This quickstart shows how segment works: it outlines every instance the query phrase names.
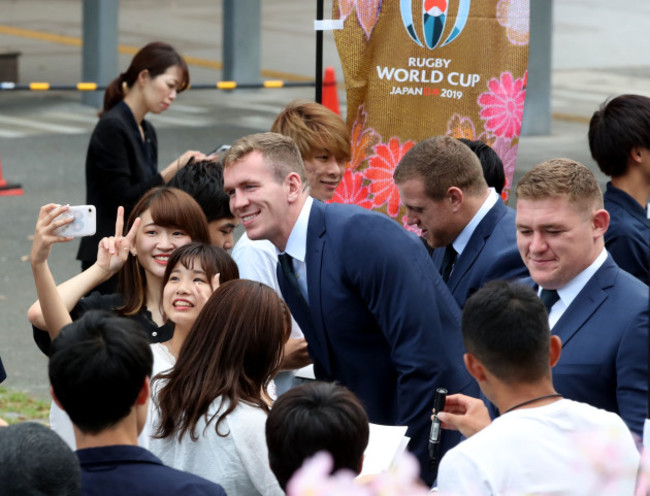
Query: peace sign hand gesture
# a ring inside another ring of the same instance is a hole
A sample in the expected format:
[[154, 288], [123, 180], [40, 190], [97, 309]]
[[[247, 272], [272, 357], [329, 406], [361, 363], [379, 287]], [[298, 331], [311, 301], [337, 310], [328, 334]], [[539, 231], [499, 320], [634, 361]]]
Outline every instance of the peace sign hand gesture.
[[120, 270], [128, 258], [131, 247], [134, 245], [135, 237], [141, 221], [140, 217], [137, 217], [126, 236], [123, 236], [124, 218], [124, 207], [118, 207], [115, 228], [115, 235], [103, 238], [100, 242], [98, 248], [97, 261], [97, 265], [112, 276]]

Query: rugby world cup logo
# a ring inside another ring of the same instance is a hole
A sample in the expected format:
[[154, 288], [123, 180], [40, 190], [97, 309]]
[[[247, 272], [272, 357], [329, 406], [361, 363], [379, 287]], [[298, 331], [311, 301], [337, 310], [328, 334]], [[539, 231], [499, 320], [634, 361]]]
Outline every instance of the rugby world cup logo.
[[413, 18], [413, 0], [400, 0], [400, 8], [402, 20], [405, 28], [411, 39], [420, 46], [425, 46], [430, 49], [449, 44], [459, 36], [465, 27], [468, 17], [470, 8], [471, 0], [455, 0], [458, 3], [458, 10], [453, 28], [447, 37], [444, 42], [440, 43], [448, 19], [449, 5], [453, 0], [414, 0], [423, 2], [422, 15], [422, 32], [424, 43], [421, 40], [416, 30]]

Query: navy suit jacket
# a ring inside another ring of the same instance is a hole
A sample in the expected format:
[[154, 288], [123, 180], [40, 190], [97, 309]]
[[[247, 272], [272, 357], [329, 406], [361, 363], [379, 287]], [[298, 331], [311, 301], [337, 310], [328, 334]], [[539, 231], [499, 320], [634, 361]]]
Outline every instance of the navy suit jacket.
[[144, 496], [176, 495], [181, 496], [227, 496], [221, 486], [195, 475], [163, 465], [160, 459], [140, 446], [122, 445], [110, 446], [81, 449], [76, 452], [80, 462], [82, 480], [81, 495], [87, 496], [139, 495]]
[[619, 414], [634, 433], [642, 435], [646, 409], [648, 381], [648, 287], [632, 276], [618, 267], [609, 254], [607, 259], [565, 311], [551, 332], [560, 337], [563, 344], [562, 353], [558, 363], [553, 369], [553, 381], [558, 392], [570, 399], [583, 402]]
[[647, 217], [646, 209], [627, 193], [613, 186], [610, 181], [604, 195], [604, 207], [610, 214], [610, 223], [605, 235], [605, 246], [619, 267], [633, 275], [646, 284], [650, 282], [649, 264], [650, 252], [650, 221]]
[[[487, 282], [497, 279], [521, 279], [529, 274], [518, 250], [516, 239], [515, 211], [507, 207], [499, 198], [496, 204], [491, 208], [478, 225], [472, 234], [465, 248], [458, 257], [450, 276], [447, 284], [458, 304], [463, 308], [467, 299]], [[440, 271], [445, 249], [434, 250], [433, 259], [436, 266]]]
[[[314, 200], [309, 219], [306, 252], [306, 263], [309, 311], [304, 311], [294, 290], [278, 266], [278, 279], [283, 295], [307, 340], [317, 379], [342, 383], [358, 396], [366, 408], [371, 422], [389, 425], [407, 425], [411, 441], [410, 448], [419, 456], [425, 481], [427, 460], [426, 450], [435, 388], [446, 387], [450, 394], [461, 392], [478, 396], [478, 387], [465, 370], [462, 358], [464, 350], [460, 328], [460, 310], [418, 238], [384, 215], [351, 205], [327, 204]], [[461, 439], [448, 431], [443, 449], [450, 447]]]

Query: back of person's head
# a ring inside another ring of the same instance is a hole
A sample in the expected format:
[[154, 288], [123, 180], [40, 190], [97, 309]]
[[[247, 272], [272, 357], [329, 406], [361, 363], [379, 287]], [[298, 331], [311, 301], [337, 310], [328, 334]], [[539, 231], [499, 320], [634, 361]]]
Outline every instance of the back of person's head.
[[172, 271], [179, 263], [188, 269], [193, 269], [196, 264], [204, 270], [207, 280], [211, 281], [216, 274], [220, 274], [219, 280], [221, 284], [239, 278], [238, 266], [234, 260], [226, 251], [219, 247], [209, 244], [196, 242], [192, 242], [174, 250], [168, 260], [163, 279], [162, 288], [168, 282]]
[[304, 461], [319, 451], [327, 451], [333, 456], [333, 470], [346, 469], [359, 473], [369, 436], [368, 418], [364, 408], [356, 396], [346, 388], [340, 385], [316, 381], [295, 387], [286, 392], [277, 399], [268, 417], [266, 424], [266, 437], [269, 454], [270, 466], [282, 488], [286, 490], [286, 485], [296, 470], [300, 468]]
[[347, 126], [340, 116], [321, 104], [306, 100], [299, 99], [291, 102], [279, 113], [271, 127], [271, 132], [278, 133], [292, 138], [296, 143], [304, 160], [311, 160], [315, 151], [325, 151], [340, 161], [344, 162], [350, 159], [350, 137]]
[[500, 195], [505, 185], [505, 172], [503, 162], [497, 153], [487, 144], [479, 140], [471, 140], [464, 138], [458, 139], [470, 148], [478, 157], [483, 170], [483, 174], [488, 186], [494, 188]]
[[157, 398], [160, 407], [161, 421], [156, 435], [161, 438], [177, 434], [180, 440], [188, 432], [192, 439], [197, 440], [196, 425], [215, 399], [220, 398], [229, 404], [219, 415], [214, 427], [219, 435], [227, 435], [227, 429], [218, 429], [225, 417], [235, 409], [241, 400], [268, 411], [268, 406], [262, 396], [272, 378], [278, 370], [283, 356], [283, 347], [291, 332], [291, 317], [286, 305], [273, 289], [261, 283], [244, 279], [227, 281], [217, 289], [204, 305], [181, 349], [176, 364], [170, 372], [157, 376], [156, 381], [166, 381]]
[[258, 152], [262, 155], [265, 165], [270, 168], [276, 182], [282, 183], [288, 174], [297, 172], [304, 186], [306, 186], [306, 175], [300, 151], [292, 138], [281, 134], [268, 132], [249, 135], [241, 138], [234, 142], [224, 157], [224, 166], [228, 168], [234, 166], [252, 152]]
[[97, 434], [117, 424], [128, 415], [133, 407], [147, 377], [151, 374], [153, 359], [147, 335], [138, 323], [106, 311], [89, 311], [76, 321], [64, 327], [58, 337], [52, 342], [49, 363], [49, 376], [54, 395], [73, 423], [85, 434]]
[[10, 496], [75, 496], [80, 494], [81, 484], [81, 474], [78, 458], [58, 434], [43, 425], [33, 422], [25, 422], [0, 428], [0, 494]]
[[618, 177], [624, 175], [627, 171], [628, 161], [633, 148], [638, 147], [650, 149], [650, 98], [641, 95], [625, 94], [603, 103], [593, 115], [590, 121], [588, 136], [591, 155], [603, 173], [612, 177]]
[[433, 200], [440, 200], [446, 197], [449, 187], [458, 187], [466, 194], [476, 196], [483, 194], [487, 187], [479, 159], [469, 148], [458, 140], [448, 136], [441, 135], [428, 138], [414, 145], [402, 158], [395, 169], [393, 177], [396, 183], [400, 184], [412, 179], [418, 179], [423, 181], [426, 194]]
[[564, 198], [571, 203], [580, 207], [590, 214], [593, 208], [603, 208], [603, 195], [595, 176], [587, 167], [576, 161], [566, 158], [556, 158], [537, 164], [520, 179], [516, 188], [517, 199], [534, 200], [544, 200], [552, 198]]
[[221, 163], [207, 160], [203, 161], [196, 161], [192, 158], [185, 167], [180, 168], [167, 185], [185, 191], [197, 201], [205, 214], [208, 222], [210, 222], [224, 218], [231, 218], [235, 216], [230, 212], [229, 197], [224, 190], [223, 167]]
[[[187, 193], [179, 189], [166, 186], [158, 186], [147, 191], [134, 207], [128, 219], [125, 232], [129, 231], [136, 219], [149, 209], [154, 224], [163, 227], [171, 227], [180, 229], [189, 235], [192, 240], [204, 243], [210, 243], [210, 237], [206, 217], [198, 203]], [[145, 280], [144, 271], [136, 256], [129, 256], [119, 274], [118, 290], [124, 299], [124, 305], [119, 310], [120, 314], [130, 316], [140, 311], [145, 305]]]
[[500, 380], [506, 383], [527, 383], [534, 382], [550, 374], [549, 358], [550, 332], [546, 308], [532, 288], [521, 283], [496, 280], [487, 283], [467, 300], [462, 315], [462, 332], [466, 351], [478, 358], [489, 371]]
[[181, 69], [182, 79], [177, 90], [181, 92], [189, 86], [190, 80], [187, 64], [181, 55], [169, 44], [162, 42], [151, 42], [140, 49], [133, 58], [127, 70], [114, 79], [107, 87], [104, 97], [103, 113], [109, 110], [124, 98], [126, 91], [134, 85], [141, 71], [147, 70], [150, 77], [154, 78], [166, 72], [170, 67], [177, 66]]

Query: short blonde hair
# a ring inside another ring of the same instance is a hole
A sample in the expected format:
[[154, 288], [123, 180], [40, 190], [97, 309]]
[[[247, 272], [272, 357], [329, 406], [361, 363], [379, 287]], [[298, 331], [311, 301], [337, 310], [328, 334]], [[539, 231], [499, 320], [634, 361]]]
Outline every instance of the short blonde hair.
[[307, 184], [304, 166], [300, 152], [296, 144], [292, 138], [276, 133], [269, 132], [249, 135], [236, 140], [225, 155], [223, 162], [226, 169], [234, 165], [250, 153], [257, 151], [261, 153], [266, 165], [271, 168], [276, 182], [282, 183], [289, 173], [297, 173], [305, 186]]
[[311, 160], [314, 150], [323, 150], [334, 156], [338, 160], [347, 162], [350, 158], [350, 135], [346, 124], [338, 115], [323, 105], [306, 100], [294, 100], [287, 105], [276, 118], [270, 131], [291, 137], [296, 143], [304, 160]]
[[566, 158], [556, 158], [548, 160], [537, 165], [524, 175], [518, 183], [516, 190], [517, 199], [539, 200], [557, 197], [564, 197], [570, 202], [578, 205], [586, 210], [590, 210], [594, 208], [601, 209], [604, 205], [602, 192], [593, 172], [582, 164], [574, 160]]

